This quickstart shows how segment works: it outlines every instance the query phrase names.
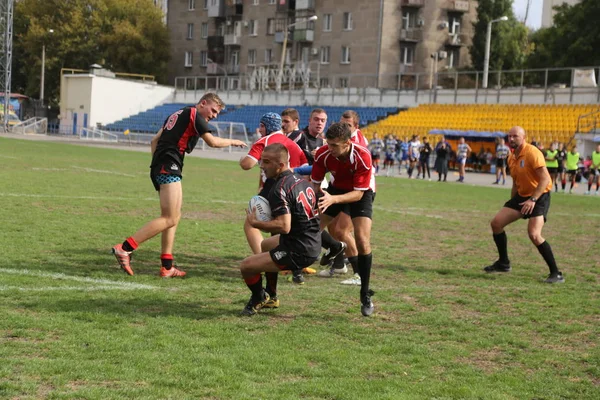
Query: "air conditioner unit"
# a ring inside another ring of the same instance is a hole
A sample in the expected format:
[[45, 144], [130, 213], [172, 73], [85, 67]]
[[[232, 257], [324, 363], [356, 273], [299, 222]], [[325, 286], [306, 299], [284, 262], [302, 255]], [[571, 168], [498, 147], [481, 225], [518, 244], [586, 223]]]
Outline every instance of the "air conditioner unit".
[[424, 26], [425, 22], [423, 19], [418, 19], [417, 22], [417, 26], [421, 27]]
[[249, 25], [249, 21], [245, 20], [243, 22], [243, 26], [246, 27], [250, 26]]
[[440, 25], [440, 29], [447, 29], [449, 27], [449, 23], [447, 21], [443, 21]]
[[319, 49], [317, 48], [311, 48], [311, 54], [314, 55], [318, 55], [319, 53]]
[[445, 51], [439, 51], [438, 55], [438, 59], [443, 59], [447, 58], [447, 52]]
[[231, 25], [231, 21], [229, 20], [227, 20], [226, 23], [227, 26], [230, 26]]
[[461, 43], [461, 40], [459, 35], [457, 34], [455, 34], [451, 36], [451, 43], [457, 45]]

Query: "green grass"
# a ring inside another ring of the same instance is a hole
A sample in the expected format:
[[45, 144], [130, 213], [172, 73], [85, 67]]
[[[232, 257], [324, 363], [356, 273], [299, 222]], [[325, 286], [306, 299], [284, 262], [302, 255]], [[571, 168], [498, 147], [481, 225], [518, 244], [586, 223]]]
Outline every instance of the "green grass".
[[[236, 267], [249, 252], [242, 230], [246, 202], [254, 193], [258, 171], [244, 172], [233, 162], [187, 158], [184, 183], [184, 207], [175, 248], [176, 262], [189, 273], [185, 280], [162, 280], [157, 277], [160, 245], [158, 236], [141, 246], [134, 260], [135, 277], [122, 274], [109, 250], [158, 213], [158, 201], [148, 177], [149, 154], [0, 138], [1, 219], [0, 316], [0, 399], [456, 399], [600, 399], [600, 288], [600, 198], [555, 195], [544, 234], [552, 246], [567, 283], [553, 286], [541, 283], [548, 269], [527, 236], [525, 222], [517, 222], [507, 229], [513, 273], [487, 276], [480, 269], [496, 257], [488, 222], [509, 196], [509, 190], [379, 177], [372, 240], [374, 259], [372, 282], [376, 312], [372, 319], [360, 316], [357, 287], [340, 286], [339, 280], [310, 277], [302, 288], [280, 278], [281, 307], [247, 319], [237, 316], [250, 295]], [[147, 286], [127, 287], [128, 282]]]

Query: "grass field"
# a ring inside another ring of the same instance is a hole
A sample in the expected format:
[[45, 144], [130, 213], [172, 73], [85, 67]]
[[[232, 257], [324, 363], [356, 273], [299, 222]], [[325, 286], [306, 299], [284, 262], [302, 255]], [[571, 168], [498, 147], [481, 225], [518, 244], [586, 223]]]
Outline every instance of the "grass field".
[[296, 286], [282, 278], [279, 289], [282, 306], [248, 319], [237, 316], [250, 296], [236, 267], [249, 252], [242, 229], [245, 208], [257, 182], [257, 171], [244, 172], [233, 162], [186, 158], [183, 210], [175, 251], [176, 262], [189, 274], [185, 280], [159, 280], [159, 237], [143, 244], [134, 258], [135, 277], [125, 276], [108, 250], [158, 213], [158, 200], [148, 178], [149, 154], [142, 153], [0, 138], [1, 219], [0, 316], [0, 399], [12, 399], [596, 399], [600, 398], [600, 198], [554, 195], [545, 234], [567, 279], [563, 286], [542, 284], [548, 269], [527, 236], [523, 221], [507, 228], [513, 273], [487, 276], [481, 269], [496, 257], [488, 221], [509, 197], [509, 190], [379, 177], [372, 241], [374, 258], [372, 282], [376, 312], [370, 319], [360, 316], [357, 287], [340, 286], [339, 279], [308, 277], [305, 286]]

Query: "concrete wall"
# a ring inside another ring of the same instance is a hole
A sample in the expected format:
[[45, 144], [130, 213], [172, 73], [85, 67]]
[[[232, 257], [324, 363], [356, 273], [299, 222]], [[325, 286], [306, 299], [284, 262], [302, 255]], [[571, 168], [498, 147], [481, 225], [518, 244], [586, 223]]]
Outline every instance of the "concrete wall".
[[[472, 89], [446, 90], [438, 90], [437, 94], [432, 90], [410, 91], [404, 91], [369, 89], [308, 89], [304, 92], [299, 91], [293, 92], [219, 91], [219, 95], [227, 104], [236, 105], [302, 105], [306, 103], [310, 105], [360, 107], [414, 107], [419, 104], [436, 102], [443, 104], [543, 104], [593, 104], [600, 103], [600, 92], [598, 88], [574, 88], [572, 92], [568, 89], [528, 89], [476, 90]], [[175, 93], [173, 102], [191, 103], [196, 102], [203, 95], [202, 91], [180, 91]]]
[[[78, 74], [76, 75], [63, 75], [61, 87], [61, 109], [60, 114], [61, 126], [73, 126], [75, 121], [77, 126], [86, 127], [96, 126], [97, 123], [107, 124], [154, 107], [165, 102], [173, 102], [174, 88], [155, 84], [156, 83], [97, 76], [90, 74]], [[61, 128], [61, 133], [69, 133], [65, 129]]]

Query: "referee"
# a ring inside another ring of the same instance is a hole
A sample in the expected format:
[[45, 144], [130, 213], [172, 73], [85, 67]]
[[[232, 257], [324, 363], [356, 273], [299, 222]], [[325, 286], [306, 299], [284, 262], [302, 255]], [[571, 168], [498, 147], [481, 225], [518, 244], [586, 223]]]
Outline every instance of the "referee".
[[508, 162], [513, 182], [511, 193], [511, 198], [495, 216], [491, 222], [493, 237], [499, 253], [499, 259], [491, 265], [484, 268], [485, 272], [509, 272], [511, 268], [507, 247], [507, 238], [504, 227], [521, 218], [528, 219], [528, 234], [530, 239], [535, 245], [549, 267], [550, 273], [545, 283], [564, 283], [564, 277], [558, 269], [550, 244], [541, 235], [550, 205], [550, 192], [552, 188], [552, 182], [546, 166], [544, 155], [532, 145], [526, 143], [526, 135], [523, 128], [516, 126], [510, 129], [508, 136], [509, 145], [514, 151]]

